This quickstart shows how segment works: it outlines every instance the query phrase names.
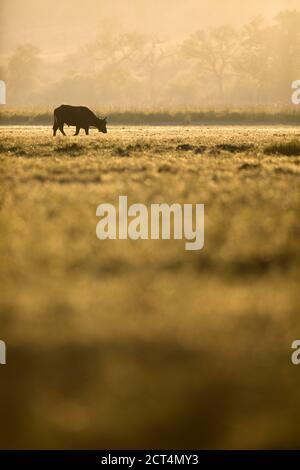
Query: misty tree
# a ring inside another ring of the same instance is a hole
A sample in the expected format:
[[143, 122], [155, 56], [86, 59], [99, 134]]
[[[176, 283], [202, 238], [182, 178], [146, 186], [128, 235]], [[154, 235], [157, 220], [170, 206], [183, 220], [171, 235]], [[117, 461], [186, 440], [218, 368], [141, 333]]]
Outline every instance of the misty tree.
[[182, 52], [184, 57], [193, 62], [195, 71], [200, 78], [210, 77], [217, 87], [219, 97], [222, 101], [224, 97], [225, 80], [232, 74], [233, 66], [233, 62], [238, 46], [238, 34], [234, 28], [225, 25], [217, 28], [209, 28], [207, 31], [201, 30], [191, 35], [189, 39], [184, 42], [182, 46]]
[[144, 80], [148, 98], [149, 96], [149, 103], [153, 106], [157, 105], [158, 97], [158, 90], [161, 96], [163, 85], [162, 67], [166, 62], [166, 61], [172, 57], [172, 50], [166, 43], [159, 39], [149, 37], [144, 43], [143, 51], [141, 51], [141, 57], [139, 63], [139, 67], [140, 73]]
[[239, 88], [247, 96], [251, 95], [253, 103], [268, 104], [278, 104], [283, 103], [287, 104], [290, 102], [291, 84], [298, 76], [300, 68], [300, 13], [295, 11], [284, 11], [275, 17], [274, 22], [270, 25], [264, 25], [262, 19], [256, 18], [251, 21], [244, 28], [241, 35], [241, 45], [239, 54], [235, 62], [235, 69], [239, 82]]
[[273, 67], [273, 32], [271, 27], [265, 26], [262, 19], [258, 17], [252, 19], [242, 30], [240, 36], [240, 47], [236, 56], [233, 62], [233, 66], [237, 81], [237, 90], [239, 90], [239, 100], [247, 102], [259, 103], [264, 103], [267, 99], [270, 89], [270, 83]]
[[290, 88], [293, 81], [299, 78], [300, 62], [300, 12], [295, 10], [296, 11], [284, 11], [278, 14], [275, 18], [275, 22], [273, 30], [273, 59], [272, 68], [276, 71], [276, 75], [273, 78], [276, 89], [274, 90], [278, 97], [280, 97], [286, 102], [290, 100]]
[[143, 35], [138, 33], [125, 33], [117, 34], [114, 32], [109, 32], [111, 33], [100, 34], [96, 40], [91, 44], [85, 47], [86, 52], [89, 57], [90, 61], [93, 65], [95, 71], [117, 67], [134, 59], [134, 58], [142, 49], [146, 40]]
[[[240, 29], [224, 26], [197, 31], [182, 42], [163, 41], [143, 33], [125, 32], [113, 22], [104, 22], [94, 41], [82, 45], [74, 52], [56, 56], [55, 62], [49, 59], [42, 60], [38, 49], [30, 44], [20, 45], [8, 59], [2, 59], [1, 78], [7, 82], [8, 103], [15, 105], [75, 103], [120, 108], [150, 106], [192, 107], [220, 104], [257, 105], [290, 103], [291, 83], [299, 78], [300, 62], [300, 11], [284, 11], [277, 15], [271, 23], [266, 24], [257, 17]], [[45, 51], [42, 57], [48, 57]]]
[[116, 104], [120, 106], [125, 106], [134, 94], [139, 92], [140, 79], [137, 74], [136, 69], [136, 64], [142, 54], [145, 44], [145, 39], [144, 35], [137, 33], [118, 33], [111, 31], [110, 33], [100, 34], [92, 46], [88, 46], [89, 64], [89, 74], [94, 77], [95, 82], [101, 90], [101, 97], [105, 100], [107, 105]]
[[38, 77], [41, 61], [39, 56], [40, 52], [38, 48], [30, 44], [26, 44], [18, 47], [13, 53], [8, 62], [6, 76], [7, 74], [7, 86], [8, 102], [12, 104], [25, 104], [34, 100], [34, 96], [37, 92], [39, 82]]

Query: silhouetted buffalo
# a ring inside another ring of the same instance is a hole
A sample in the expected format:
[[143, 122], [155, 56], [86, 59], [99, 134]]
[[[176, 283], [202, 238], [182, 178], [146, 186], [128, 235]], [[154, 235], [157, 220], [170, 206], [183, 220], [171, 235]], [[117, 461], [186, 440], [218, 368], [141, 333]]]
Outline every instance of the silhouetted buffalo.
[[58, 129], [61, 131], [63, 135], [66, 135], [64, 131], [64, 124], [67, 124], [69, 126], [76, 126], [76, 131], [74, 135], [78, 135], [81, 128], [85, 130], [86, 135], [90, 134], [89, 133], [89, 127], [93, 127], [97, 128], [100, 132], [107, 133], [106, 122], [106, 118], [101, 119], [96, 116], [89, 108], [81, 106], [76, 106], [62, 105], [55, 109], [54, 113], [53, 136], [55, 136]]

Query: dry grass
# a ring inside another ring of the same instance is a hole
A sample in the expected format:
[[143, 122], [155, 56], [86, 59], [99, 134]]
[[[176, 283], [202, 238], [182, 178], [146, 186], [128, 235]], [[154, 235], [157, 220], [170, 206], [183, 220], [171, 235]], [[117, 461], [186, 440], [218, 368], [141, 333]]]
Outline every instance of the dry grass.
[[[199, 127], [113, 127], [108, 134], [51, 139], [51, 128], [7, 127], [1, 129], [0, 166], [0, 221], [1, 337], [8, 346], [8, 364], [0, 369], [1, 447], [20, 448], [136, 448], [140, 447], [173, 448], [286, 448], [298, 446], [300, 417], [299, 370], [290, 363], [290, 342], [300, 336], [299, 307], [300, 247], [299, 190], [300, 158], [296, 156], [265, 155], [265, 149], [297, 139], [297, 128]], [[117, 203], [119, 194], [129, 195], [129, 202], [205, 203], [205, 248], [198, 252], [186, 252], [182, 241], [99, 241], [95, 235], [97, 205], [103, 202]]]
[[[293, 105], [283, 107], [273, 106], [258, 106], [250, 108], [242, 107], [236, 109], [212, 108], [203, 107], [192, 109], [133, 109], [129, 110], [115, 109], [93, 109], [98, 116], [104, 115], [109, 117], [109, 123], [115, 125], [160, 125], [164, 124], [173, 125], [214, 125], [234, 125], [238, 124], [243, 125], [265, 125], [269, 124], [274, 125], [299, 125], [300, 121], [300, 114], [298, 109]], [[0, 111], [0, 124], [5, 125], [53, 125], [53, 108], [50, 107], [42, 109], [37, 107], [20, 109], [6, 107]]]
[[275, 154], [283, 155], [288, 156], [299, 156], [300, 154], [300, 144], [299, 140], [294, 139], [294, 140], [286, 142], [282, 142], [273, 144], [270, 145], [265, 148], [265, 153], [270, 155]]

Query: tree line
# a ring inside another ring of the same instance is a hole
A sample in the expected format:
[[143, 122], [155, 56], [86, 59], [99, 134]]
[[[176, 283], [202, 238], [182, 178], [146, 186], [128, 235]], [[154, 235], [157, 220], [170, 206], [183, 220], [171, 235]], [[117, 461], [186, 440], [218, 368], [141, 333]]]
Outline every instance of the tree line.
[[300, 11], [283, 11], [274, 18], [271, 24], [267, 24], [260, 18], [254, 18], [247, 24], [238, 28], [227, 25], [200, 29], [181, 41], [165, 41], [135, 32], [120, 32], [113, 30], [100, 32], [95, 40], [80, 47], [76, 52], [65, 54], [54, 61], [48, 61], [46, 52], [31, 44], [21, 44], [1, 66], [0, 73], [7, 83], [7, 104], [14, 106], [50, 106], [63, 103], [83, 103], [91, 106], [122, 109], [187, 108], [218, 106], [281, 106], [291, 104], [291, 83], [300, 77]]

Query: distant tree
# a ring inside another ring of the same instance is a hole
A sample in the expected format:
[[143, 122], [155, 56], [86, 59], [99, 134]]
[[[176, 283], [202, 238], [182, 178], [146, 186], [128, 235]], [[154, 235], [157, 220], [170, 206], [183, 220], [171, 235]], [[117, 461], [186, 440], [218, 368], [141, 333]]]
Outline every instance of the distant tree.
[[7, 94], [8, 96], [7, 103], [23, 105], [32, 103], [33, 97], [37, 92], [37, 89], [39, 85], [38, 74], [41, 63], [39, 55], [39, 49], [33, 45], [27, 44], [18, 47], [9, 59], [7, 67]]
[[191, 35], [189, 39], [184, 42], [182, 46], [182, 55], [195, 64], [194, 70], [201, 78], [209, 76], [215, 83], [217, 87], [219, 97], [222, 101], [224, 97], [224, 91], [226, 79], [232, 74], [233, 67], [233, 63], [238, 46], [238, 34], [236, 30], [229, 26], [223, 26], [216, 28], [211, 28], [206, 31], [201, 30]]
[[291, 84], [294, 80], [299, 79], [300, 63], [300, 12], [296, 10], [294, 11], [284, 11], [278, 14], [275, 18], [275, 23], [273, 29], [273, 61], [272, 65], [273, 73], [273, 78], [276, 88], [277, 96], [280, 96], [286, 103], [290, 102], [290, 93]]
[[144, 48], [140, 55], [140, 60], [138, 64], [140, 74], [143, 78], [146, 94], [148, 96], [149, 104], [154, 107], [158, 101], [158, 93], [161, 97], [163, 86], [163, 67], [173, 55], [172, 48], [167, 44], [161, 40], [154, 38], [147, 38], [144, 44]]
[[273, 33], [272, 28], [265, 26], [261, 18], [254, 18], [241, 30], [240, 41], [240, 45], [238, 53], [233, 63], [233, 66], [238, 83], [237, 87], [240, 88], [240, 96], [243, 102], [242, 92], [244, 94], [244, 99], [255, 102], [259, 102], [263, 104], [270, 92], [270, 82], [272, 78], [273, 58]]
[[[81, 51], [83, 56], [88, 58], [84, 70], [84, 74], [89, 76], [94, 85], [94, 97], [98, 95], [107, 106], [115, 105], [120, 106], [127, 106], [133, 95], [135, 87], [139, 91], [140, 80], [136, 71], [136, 63], [140, 59], [145, 43], [145, 39], [144, 35], [136, 33], [123, 33], [107, 32], [104, 34], [99, 34], [97, 40], [87, 46]], [[80, 70], [82, 74], [82, 64], [80, 64]]]
[[110, 33], [100, 34], [94, 43], [85, 47], [86, 52], [87, 52], [95, 70], [104, 69], [108, 69], [117, 67], [124, 63], [132, 61], [143, 48], [145, 43], [145, 39], [144, 35], [137, 33], [126, 33], [116, 34], [112, 32]]

